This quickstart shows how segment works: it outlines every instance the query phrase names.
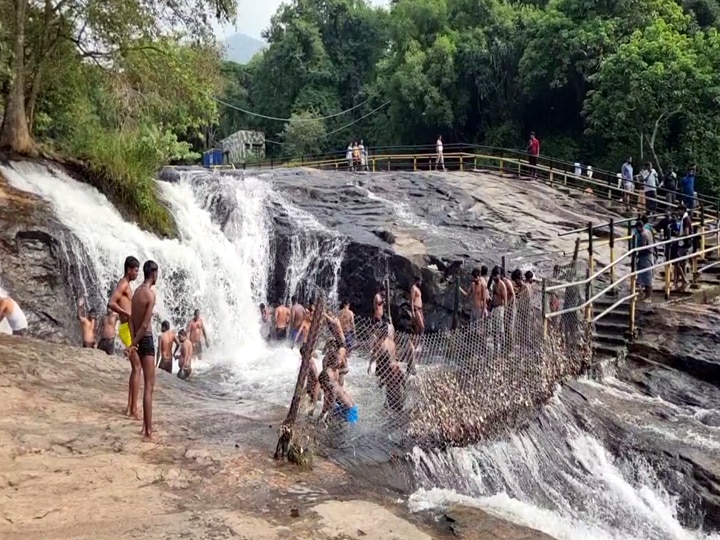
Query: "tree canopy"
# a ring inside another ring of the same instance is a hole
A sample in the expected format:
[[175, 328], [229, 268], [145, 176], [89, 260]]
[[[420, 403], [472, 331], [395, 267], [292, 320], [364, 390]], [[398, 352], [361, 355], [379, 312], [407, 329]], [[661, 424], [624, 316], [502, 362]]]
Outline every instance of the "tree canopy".
[[[720, 98], [719, 12], [715, 0], [618, 0], [609, 3], [581, 0], [394, 0], [389, 9], [374, 7], [364, 0], [293, 0], [279, 8], [265, 34], [269, 47], [245, 66], [225, 66], [225, 99], [230, 103], [262, 115], [279, 118], [326, 117], [325, 125], [271, 120], [222, 107], [220, 133], [242, 128], [264, 130], [269, 138], [286, 143], [267, 149], [278, 154], [343, 150], [349, 141], [362, 138], [371, 146], [431, 144], [439, 133], [447, 140], [523, 149], [529, 131], [536, 131], [543, 143], [543, 153], [616, 171], [627, 155], [681, 168], [696, 162], [706, 183], [718, 176], [720, 117], [713, 113]], [[368, 114], [386, 102], [388, 106]]]

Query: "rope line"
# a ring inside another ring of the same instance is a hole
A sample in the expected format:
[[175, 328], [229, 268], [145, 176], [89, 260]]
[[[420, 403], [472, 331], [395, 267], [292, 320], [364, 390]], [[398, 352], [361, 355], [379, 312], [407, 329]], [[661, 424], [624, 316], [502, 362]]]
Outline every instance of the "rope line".
[[351, 112], [368, 103], [371, 99], [368, 99], [361, 103], [346, 110], [323, 117], [313, 118], [298, 118], [294, 119], [288, 118], [281, 118], [269, 116], [244, 109], [226, 102], [217, 98], [212, 99], [225, 106], [246, 114], [264, 119], [284, 122], [288, 122], [292, 120], [299, 122], [322, 120], [334, 118]]

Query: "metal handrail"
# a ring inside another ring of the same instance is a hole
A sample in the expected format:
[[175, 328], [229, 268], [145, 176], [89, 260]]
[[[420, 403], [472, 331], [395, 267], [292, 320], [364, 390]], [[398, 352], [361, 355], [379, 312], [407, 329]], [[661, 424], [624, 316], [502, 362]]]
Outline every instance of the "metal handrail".
[[[684, 256], [671, 259], [652, 265], [651, 267], [633, 271], [623, 276], [619, 279], [612, 283], [592, 297], [587, 299], [580, 305], [554, 312], [546, 313], [545, 318], [551, 318], [582, 310], [591, 305], [594, 301], [603, 296], [623, 282], [644, 272], [653, 270], [661, 267], [691, 259], [712, 251], [717, 251], [718, 246], [712, 246], [699, 251], [695, 251]], [[612, 307], [613, 309], [623, 302], [618, 301]], [[562, 284], [570, 287], [576, 284]], [[622, 301], [632, 298], [633, 294], [628, 297]], [[647, 249], [651, 246], [646, 247], [638, 249]], [[546, 292], [550, 291], [550, 288], [546, 288]], [[551, 290], [557, 290], [556, 286]]]
[[[677, 241], [690, 239], [720, 232], [720, 226], [718, 228], [706, 231], [694, 233], [684, 236], [661, 241], [647, 246], [635, 247], [624, 253], [621, 257], [582, 280], [576, 282], [564, 283], [552, 286], [546, 288], [546, 292], [551, 292], [564, 289], [573, 286], [580, 286], [589, 284], [610, 269], [617, 265], [629, 256], [640, 252], [646, 250], [665, 245]], [[713, 250], [717, 250], [719, 246], [713, 246], [700, 252], [695, 252], [689, 256], [689, 258]], [[664, 261], [666, 263], [673, 261]]]

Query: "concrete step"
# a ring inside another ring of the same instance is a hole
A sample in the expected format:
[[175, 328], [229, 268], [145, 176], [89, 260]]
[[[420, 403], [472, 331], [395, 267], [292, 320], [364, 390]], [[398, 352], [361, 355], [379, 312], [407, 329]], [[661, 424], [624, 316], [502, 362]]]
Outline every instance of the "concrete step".
[[616, 345], [600, 343], [594, 343], [593, 348], [596, 358], [616, 358], [620, 354], [626, 351], [626, 345]]
[[617, 334], [609, 332], [603, 332], [601, 333], [594, 333], [593, 338], [596, 343], [604, 345], [613, 345], [626, 346], [627, 342], [624, 333]]

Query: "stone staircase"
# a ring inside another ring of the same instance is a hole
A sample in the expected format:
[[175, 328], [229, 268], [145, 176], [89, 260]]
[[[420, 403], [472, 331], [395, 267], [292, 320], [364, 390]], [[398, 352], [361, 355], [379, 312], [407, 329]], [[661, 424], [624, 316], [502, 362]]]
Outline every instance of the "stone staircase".
[[[631, 305], [629, 300], [620, 304], [593, 324], [593, 349], [599, 359], [615, 358], [626, 351], [628, 344], [634, 337], [629, 334], [630, 312]], [[670, 301], [691, 297], [696, 291], [712, 286], [720, 286], [720, 263], [701, 273], [695, 287], [682, 292], [678, 291], [671, 291]], [[627, 291], [612, 290], [593, 302], [593, 317], [598, 316], [616, 303], [620, 297], [626, 295]], [[653, 290], [653, 304], [661, 304], [666, 302], [664, 289], [665, 267], [655, 270]], [[720, 257], [717, 251], [711, 251], [705, 255], [705, 259], [698, 263], [699, 267], [715, 262], [720, 261]], [[601, 282], [594, 285], [595, 294], [607, 287], [607, 283]], [[716, 239], [706, 237], [706, 247], [711, 247], [717, 245]], [[638, 303], [636, 307], [637, 312], [644, 310], [644, 304]]]

